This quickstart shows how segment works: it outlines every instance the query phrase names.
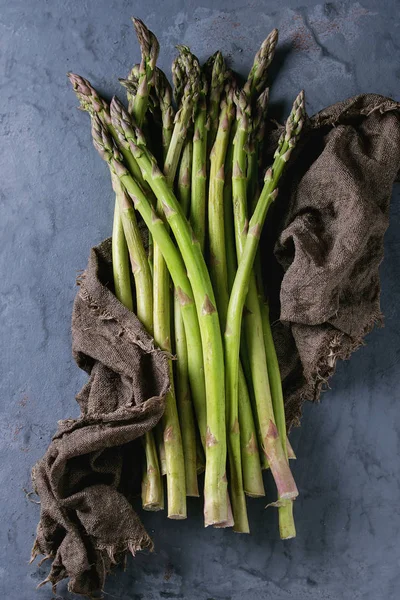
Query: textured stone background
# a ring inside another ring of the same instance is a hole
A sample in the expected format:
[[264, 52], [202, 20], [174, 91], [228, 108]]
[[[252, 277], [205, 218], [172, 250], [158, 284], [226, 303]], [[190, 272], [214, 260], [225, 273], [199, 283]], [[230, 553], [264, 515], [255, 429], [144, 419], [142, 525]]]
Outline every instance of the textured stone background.
[[[85, 267], [89, 249], [111, 233], [113, 199], [106, 169], [91, 146], [87, 117], [76, 109], [77, 103], [64, 74], [71, 69], [86, 76], [107, 95], [120, 90], [115, 77], [124, 75], [139, 55], [129, 18], [132, 13], [142, 18], [158, 35], [162, 46], [161, 67], [169, 70], [176, 42], [189, 44], [202, 59], [221, 47], [235, 68], [245, 73], [260, 42], [274, 26], [280, 28], [280, 44], [273, 76], [272, 99], [276, 115], [283, 116], [300, 87], [305, 87], [309, 114], [336, 101], [361, 92], [373, 91], [400, 99], [399, 0], [371, 0], [318, 3], [313, 0], [195, 1], [39, 0], [0, 0], [0, 174], [1, 363], [0, 480], [0, 593], [6, 600], [48, 600], [54, 597], [48, 587], [35, 592], [35, 586], [47, 575], [46, 567], [27, 566], [39, 511], [25, 496], [23, 488], [30, 490], [30, 467], [44, 452], [58, 419], [79, 414], [73, 397], [86, 379], [71, 360], [70, 319], [77, 271]], [[381, 269], [386, 327], [375, 331], [348, 363], [339, 365], [331, 390], [324, 395], [322, 406], [306, 406], [301, 428], [291, 436], [298, 456], [295, 472], [301, 495], [296, 505], [298, 539], [283, 543], [277, 538], [276, 513], [264, 510], [264, 500], [251, 502], [250, 513], [253, 535], [244, 538], [229, 531], [203, 529], [199, 502], [189, 502], [189, 520], [179, 523], [168, 521], [164, 515], [144, 514], [143, 519], [155, 538], [156, 552], [130, 560], [126, 571], [108, 579], [105, 597], [126, 600], [173, 598], [208, 600], [268, 599], [281, 600], [393, 600], [398, 597], [400, 562], [399, 459], [400, 255], [400, 215], [398, 186], [392, 203], [391, 224], [385, 240], [386, 257]], [[57, 597], [71, 598], [62, 584]]]

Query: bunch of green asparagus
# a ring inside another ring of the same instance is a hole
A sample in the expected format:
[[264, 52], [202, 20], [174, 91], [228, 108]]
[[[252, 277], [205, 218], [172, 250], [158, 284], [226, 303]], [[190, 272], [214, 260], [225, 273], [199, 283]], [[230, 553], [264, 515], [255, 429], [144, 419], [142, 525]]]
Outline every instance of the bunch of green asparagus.
[[[112, 239], [112, 249], [115, 295], [129, 309], [134, 311], [157, 345], [170, 355], [170, 387], [161, 424], [144, 436], [142, 500], [144, 510], [164, 509], [164, 488], [162, 476], [166, 476], [168, 518], [186, 519], [186, 496], [199, 496], [198, 475], [204, 470], [204, 526], [233, 527], [236, 532], [249, 532], [246, 498], [265, 496], [262, 470], [269, 468], [276, 483], [280, 533], [283, 539], [294, 537], [293, 501], [299, 494], [288, 463], [293, 454], [288, 442], [280, 373], [271, 330], [258, 244], [268, 209], [278, 196], [279, 180], [300, 135], [304, 119], [304, 94], [298, 94], [277, 146], [272, 165], [263, 173], [262, 155], [269, 95], [268, 72], [278, 39], [278, 30], [273, 30], [262, 43], [244, 86], [227, 66], [221, 53], [217, 52], [202, 65], [187, 46], [177, 46], [178, 54], [172, 65], [173, 91], [164, 73], [156, 65], [160, 46], [154, 34], [138, 19], [132, 19], [141, 49], [141, 60], [121, 82], [126, 90], [127, 108], [115, 96], [109, 105], [84, 77], [68, 74], [81, 106], [91, 115], [93, 144], [108, 165], [116, 198]], [[148, 239], [144, 241], [143, 224], [147, 227]]]

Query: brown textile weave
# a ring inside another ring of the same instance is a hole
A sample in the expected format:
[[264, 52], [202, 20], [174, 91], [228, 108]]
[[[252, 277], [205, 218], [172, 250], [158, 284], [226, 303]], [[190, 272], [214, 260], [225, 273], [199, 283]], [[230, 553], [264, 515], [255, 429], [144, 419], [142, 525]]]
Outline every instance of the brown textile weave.
[[[400, 167], [400, 105], [380, 96], [366, 94], [329, 107], [308, 121], [300, 144], [286, 173], [277, 202], [268, 218], [263, 243], [263, 264], [268, 277], [268, 292], [274, 324], [273, 330], [282, 373], [289, 426], [298, 423], [303, 400], [318, 400], [323, 385], [333, 372], [337, 358], [347, 358], [381, 317], [379, 302], [380, 290], [378, 268], [383, 256], [383, 236], [388, 224], [388, 209], [392, 186]], [[162, 415], [165, 395], [169, 385], [167, 360], [164, 354], [157, 350], [135, 316], [118, 302], [112, 292], [111, 246], [108, 240], [92, 251], [74, 306], [72, 326], [74, 356], [79, 366], [89, 373], [90, 379], [77, 397], [81, 410], [80, 419], [62, 421], [45, 455], [33, 469], [33, 482], [41, 501], [41, 515], [32, 556], [42, 554], [53, 559], [48, 580], [54, 584], [68, 576], [70, 591], [90, 595], [103, 587], [105, 575], [113, 563], [127, 554], [152, 545], [130, 502], [140, 485], [141, 444], [138, 438], [155, 425]], [[271, 148], [276, 142], [279, 130], [271, 133]]]
[[[333, 372], [337, 358], [345, 359], [363, 343], [363, 339], [377, 321], [381, 323], [379, 265], [383, 258], [383, 237], [388, 225], [390, 199], [393, 185], [400, 168], [400, 104], [381, 96], [371, 94], [354, 97], [327, 108], [309, 120], [293, 161], [286, 174], [282, 189], [264, 232], [265, 271], [273, 276], [267, 278], [274, 283], [268, 288], [272, 315], [276, 320], [273, 329], [283, 381], [288, 426], [298, 424], [303, 400], [318, 401], [322, 389]], [[273, 258], [273, 249], [279, 265]]]
[[165, 395], [169, 386], [167, 358], [164, 353], [154, 348], [153, 340], [145, 331], [134, 314], [124, 308], [107, 286], [112, 282], [111, 249], [110, 239], [91, 251], [88, 267], [81, 279], [72, 317], [73, 355], [78, 365], [90, 374], [90, 378], [77, 397], [81, 410], [80, 419], [62, 421], [45, 455], [33, 468], [33, 483], [41, 501], [41, 515], [32, 557], [41, 554], [52, 559], [51, 571], [47, 580], [54, 584], [68, 576], [70, 592], [90, 595], [94, 591], [102, 589], [105, 576], [113, 563], [121, 559], [128, 550], [133, 553], [144, 548], [151, 548], [152, 543], [131, 505], [132, 496], [140, 490], [142, 455], [140, 437], [158, 422], [163, 413]]

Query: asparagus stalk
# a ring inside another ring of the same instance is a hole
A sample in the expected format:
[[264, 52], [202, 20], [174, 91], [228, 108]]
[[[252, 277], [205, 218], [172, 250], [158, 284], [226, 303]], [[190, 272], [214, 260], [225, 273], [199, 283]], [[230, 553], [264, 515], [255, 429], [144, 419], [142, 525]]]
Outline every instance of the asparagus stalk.
[[[130, 117], [118, 100], [114, 98], [111, 104], [112, 122], [120, 137], [120, 143], [130, 150], [140, 165], [144, 176], [162, 205], [164, 213], [170, 225], [183, 258], [193, 290], [202, 338], [207, 407], [206, 471], [205, 482], [205, 525], [220, 525], [229, 523], [227, 484], [225, 469], [226, 457], [225, 409], [223, 401], [225, 397], [224, 372], [224, 362], [222, 341], [214, 294], [209, 275], [198, 241], [194, 239], [192, 230], [183, 213], [181, 208], [164, 176], [158, 168], [149, 152], [139, 131], [133, 128]], [[126, 188], [132, 181], [127, 171], [120, 177]]]
[[232, 129], [230, 142], [227, 150], [225, 164], [225, 178], [223, 195], [224, 193], [224, 223], [226, 250], [228, 283], [229, 291], [231, 290], [237, 269], [237, 263], [235, 239], [232, 194], [233, 157], [233, 144], [235, 124], [234, 122]]
[[[128, 113], [132, 116], [135, 110], [135, 99], [138, 93], [139, 82], [140, 64], [136, 64], [132, 68], [126, 80], [121, 78], [118, 81], [126, 88], [126, 92], [128, 103]], [[151, 236], [149, 234], [148, 243], [148, 250], [147, 254], [151, 272], [153, 274], [153, 244]], [[148, 94], [148, 110], [154, 115], [156, 114], [157, 110], [156, 104], [151, 94]], [[146, 129], [146, 132], [149, 132], [149, 124], [147, 118], [147, 114], [145, 114], [142, 123], [142, 127]]]
[[141, 49], [141, 61], [139, 69], [137, 91], [132, 100], [131, 113], [138, 126], [142, 127], [148, 107], [148, 102], [150, 89], [153, 84], [155, 68], [159, 52], [159, 44], [156, 37], [144, 24], [140, 19], [132, 18], [133, 23]]
[[259, 96], [256, 101], [256, 105], [254, 113], [252, 130], [249, 138], [247, 152], [247, 197], [250, 211], [254, 210], [256, 202], [259, 196], [259, 171], [260, 147], [265, 133], [266, 117], [269, 99], [269, 88], [266, 88]]
[[[280, 138], [272, 167], [266, 172], [263, 189], [252, 217], [249, 223], [248, 232], [230, 298], [225, 336], [225, 343], [227, 379], [227, 394], [237, 396], [238, 391], [238, 368], [239, 360], [241, 320], [254, 262], [262, 229], [269, 206], [276, 199], [278, 192], [278, 183], [287, 162], [300, 134], [304, 119], [304, 94], [302, 91], [295, 101], [286, 125], [285, 133]], [[264, 449], [277, 486], [278, 494], [278, 504], [295, 498], [298, 494], [276, 426], [273, 410], [269, 403], [265, 403], [259, 410], [260, 424], [262, 428]]]
[[[255, 96], [261, 93], [265, 87], [267, 81], [268, 69], [273, 59], [278, 38], [278, 30], [274, 29], [263, 42], [258, 52], [256, 53], [255, 58], [243, 91], [249, 102], [252, 102]], [[231, 289], [236, 272], [237, 266], [235, 254], [231, 251], [234, 245], [231, 237], [233, 233], [232, 194], [231, 171], [233, 164], [233, 143], [231, 143], [228, 148], [225, 173], [226, 177], [226, 183], [224, 192], [225, 200], [225, 225], [227, 248], [228, 274], [229, 284]], [[236, 135], [237, 121], [233, 126], [233, 130], [231, 136], [232, 142]]]
[[206, 214], [206, 195], [207, 173], [207, 105], [206, 101], [207, 95], [207, 81], [203, 72], [200, 76], [200, 83], [199, 99], [194, 124], [193, 149], [192, 181], [191, 190], [190, 221], [195, 235], [199, 242], [201, 250], [204, 251]]
[[[211, 153], [211, 160], [209, 194], [209, 239], [210, 273], [216, 297], [218, 311], [221, 321], [221, 327], [224, 331], [229, 298], [224, 221], [224, 163], [230, 135], [230, 130], [234, 115], [233, 92], [230, 82], [227, 87], [227, 94], [221, 105], [221, 111], [218, 130], [215, 143]], [[244, 489], [250, 496], [263, 496], [264, 492], [254, 425], [249, 396], [243, 370], [239, 370], [239, 406], [234, 415], [228, 410], [228, 418], [235, 424], [235, 417], [239, 419], [240, 436], [236, 427], [228, 428], [229, 451], [231, 472], [237, 470], [234, 480], [238, 489], [232, 493], [233, 509], [236, 530], [242, 526], [248, 529], [247, 518], [236, 515], [245, 505], [242, 497], [238, 502], [233, 499], [242, 495]], [[241, 455], [242, 468], [235, 460], [237, 454]], [[243, 470], [243, 483], [241, 479], [241, 470]]]
[[[198, 495], [196, 465], [195, 442], [195, 433], [193, 417], [191, 410], [190, 394], [188, 378], [188, 358], [186, 344], [186, 340], [179, 301], [175, 293], [174, 298], [175, 330], [176, 334], [176, 349], [178, 361], [176, 372], [179, 395], [178, 399], [182, 425], [185, 429], [183, 437], [185, 456], [185, 469], [188, 475], [188, 483], [185, 490], [188, 495]], [[181, 104], [186, 109], [178, 112], [175, 119], [174, 127], [165, 159], [164, 170], [168, 183], [172, 186], [188, 128], [192, 117], [195, 99], [190, 96], [197, 82], [191, 79], [188, 85], [184, 86], [181, 97]], [[159, 273], [162, 278], [169, 279], [168, 272], [160, 249], [156, 246], [154, 274]], [[160, 304], [169, 309], [169, 291], [166, 287], [160, 297]], [[162, 205], [158, 202], [158, 212], [162, 215]], [[182, 61], [183, 67], [187, 68], [186, 57]], [[204, 397], [201, 397], [202, 405], [205, 409]], [[187, 78], [193, 74], [186, 73]]]
[[[168, 186], [172, 187], [180, 157], [186, 140], [188, 130], [191, 124], [197, 106], [200, 69], [197, 58], [191, 54], [188, 48], [184, 46], [179, 47], [180, 54], [174, 62], [172, 70], [175, 87], [175, 97], [181, 105], [175, 116], [173, 132], [170, 141], [164, 166], [164, 173]], [[188, 364], [192, 398], [197, 419], [202, 445], [206, 447], [206, 402], [204, 388], [204, 370], [194, 371], [190, 363], [191, 351]], [[186, 178], [185, 186], [189, 185], [190, 181], [187, 172], [181, 176]], [[163, 209], [159, 201], [159, 213], [163, 214]], [[196, 383], [197, 379], [202, 381], [201, 386]], [[188, 158], [186, 153], [183, 166]], [[187, 152], [191, 153], [190, 144]], [[178, 319], [178, 309], [175, 314]], [[181, 210], [185, 212], [185, 207]]]
[[118, 179], [113, 175], [112, 180], [113, 187], [117, 198], [119, 208], [119, 212], [128, 249], [131, 267], [135, 283], [136, 295], [136, 312], [139, 319], [147, 331], [151, 334], [153, 333], [153, 307], [152, 278], [146, 254], [141, 235], [134, 211], [129, 200]]
[[[192, 136], [188, 134], [183, 151], [180, 165], [177, 186], [177, 197], [187, 218], [189, 212], [191, 196], [191, 174], [192, 168], [193, 146]], [[191, 426], [181, 427], [188, 432], [185, 440], [185, 434], [183, 434], [184, 440], [185, 461], [187, 456], [191, 456], [192, 450], [191, 445], [195, 439], [196, 457], [196, 465], [197, 475], [205, 471], [205, 459], [202, 442], [202, 438], [205, 445], [205, 430], [203, 436], [199, 437], [198, 431], [194, 431], [193, 438], [191, 436]], [[178, 317], [177, 311], [175, 311], [175, 322], [176, 336], [179, 329], [179, 345], [176, 338], [176, 351], [178, 362], [186, 362], [187, 352], [186, 337], [184, 331], [181, 330], [181, 323], [177, 323]], [[195, 490], [195, 486], [187, 482], [193, 479], [193, 474], [186, 472], [187, 488], [187, 495], [196, 495], [189, 493], [190, 489]], [[182, 351], [179, 353], [180, 344], [182, 344]], [[185, 464], [187, 471], [190, 467]], [[187, 402], [187, 409], [189, 412], [189, 405]], [[185, 443], [188, 447], [185, 451]], [[188, 463], [191, 464], [191, 457]], [[182, 417], [183, 421], [186, 417]], [[198, 490], [197, 479], [196, 484]], [[191, 412], [193, 407], [190, 407]], [[180, 358], [181, 353], [182, 361]]]
[[204, 72], [206, 73], [209, 83], [208, 112], [208, 124], [207, 145], [208, 153], [210, 153], [216, 137], [219, 124], [219, 117], [221, 97], [222, 97], [227, 74], [225, 62], [222, 53], [218, 51], [210, 57], [204, 66]]
[[[188, 373], [188, 350], [183, 321], [180, 309], [179, 300], [174, 294], [174, 314], [175, 352], [177, 359], [176, 364], [176, 378], [177, 400], [182, 435], [185, 463], [186, 490], [187, 496], [198, 496], [197, 465], [197, 447], [196, 432]], [[190, 203], [190, 190], [192, 159], [192, 140], [188, 139], [185, 143], [180, 164], [177, 186], [177, 197], [182, 207], [184, 214], [188, 214]]]
[[229, 141], [231, 127], [235, 113], [232, 87], [228, 83], [225, 97], [221, 103], [220, 119], [215, 142], [210, 155], [210, 175], [208, 209], [209, 251], [210, 274], [214, 287], [218, 311], [222, 322], [225, 323], [229, 294], [228, 273], [226, 255], [225, 228], [224, 223], [224, 200], [223, 193], [225, 185], [225, 171], [224, 167]]
[[[260, 309], [269, 383], [273, 407], [277, 428], [286, 458], [289, 459], [288, 452], [285, 413], [280, 372], [271, 330], [268, 304], [265, 298], [262, 274], [260, 250], [258, 250], [254, 266]], [[259, 196], [258, 183], [258, 167], [260, 160], [261, 149], [265, 131], [269, 91], [267, 87], [258, 97], [256, 101], [255, 118], [253, 122], [253, 128], [248, 167], [248, 199], [254, 210]], [[293, 501], [288, 500], [285, 504], [282, 500], [279, 509], [279, 523], [280, 535], [282, 539], [288, 539], [296, 536], [296, 532], [293, 514]], [[252, 186], [250, 182], [255, 182]]]
[[[168, 516], [174, 519], [186, 518], [186, 490], [183, 447], [175, 396], [172, 361], [169, 361], [170, 378], [171, 384], [166, 397], [165, 411], [162, 419], [163, 437], [167, 482]], [[153, 291], [154, 303], [154, 338], [157, 344], [165, 351], [171, 353], [170, 294], [170, 287], [169, 274], [159, 247], [156, 243], [153, 249], [153, 267], [154, 287]], [[138, 126], [142, 126], [148, 103], [149, 89], [154, 77], [155, 64], [158, 53], [158, 43], [154, 35], [146, 29], [140, 21], [134, 21], [142, 51], [142, 59], [139, 71], [138, 87], [137, 92], [133, 99], [132, 115]]]
[[172, 89], [164, 73], [160, 69], [156, 69], [154, 87], [155, 95], [160, 108], [162, 124], [162, 135], [163, 157], [165, 161], [169, 147], [170, 147], [172, 135], [174, 127], [175, 112], [172, 105]]
[[[244, 339], [245, 350], [248, 357], [253, 387], [260, 447], [263, 448], [263, 432], [260, 425], [259, 408], [267, 402], [272, 406], [272, 401], [270, 392], [259, 302], [254, 273], [250, 277], [248, 295], [246, 299], [246, 309], [243, 321]], [[248, 230], [247, 205], [247, 179], [246, 175], [247, 167], [246, 149], [248, 141], [250, 122], [250, 106], [246, 94], [242, 91], [236, 95], [237, 115], [237, 126], [234, 140], [232, 188], [233, 192], [233, 205], [236, 249], [238, 262], [240, 262]], [[262, 465], [267, 467], [265, 453], [262, 457]]]
[[[147, 258], [137, 224], [134, 210], [127, 201], [126, 195], [118, 179], [113, 176], [113, 183], [121, 200], [120, 204], [125, 234], [130, 254], [132, 270], [135, 281], [137, 304], [137, 315], [148, 331], [153, 335], [157, 333], [153, 319], [153, 300], [151, 264], [153, 245], [149, 235], [150, 254]], [[137, 76], [137, 90], [129, 96], [130, 112], [139, 126], [143, 127], [149, 103], [149, 92], [152, 87], [155, 67], [159, 52], [159, 46], [157, 38], [144, 24], [140, 19], [132, 18], [133, 23], [139, 42], [142, 56]], [[147, 432], [145, 436], [145, 449], [147, 472], [142, 488], [143, 505], [145, 509], [152, 509], [159, 504], [163, 506], [163, 487], [160, 478], [160, 472], [153, 432]], [[168, 517], [179, 518], [186, 516], [186, 506], [182, 504], [179, 492], [182, 487], [182, 481], [169, 478], [168, 493]], [[165, 429], [173, 427], [173, 410], [169, 407], [173, 401], [173, 389], [170, 389], [166, 397], [166, 407], [162, 420]], [[168, 452], [165, 453], [167, 471], [168, 473]], [[177, 452], [179, 460], [179, 443]], [[132, 70], [131, 80], [135, 72]]]
[[[80, 107], [92, 116], [96, 115], [108, 130], [116, 142], [118, 142], [118, 136], [111, 122], [110, 112], [108, 104], [98, 93], [93, 87], [88, 80], [76, 74], [68, 73], [68, 77], [72, 85], [74, 91], [80, 103]], [[152, 197], [153, 195], [149, 186], [144, 180], [140, 168], [131, 153], [122, 148], [120, 149], [127, 167], [132, 175], [140, 184], [144, 188], [145, 192]]]
[[[115, 210], [121, 223], [135, 281], [136, 295], [136, 310], [138, 318], [149, 333], [153, 334], [152, 301], [152, 281], [146, 254], [143, 245], [135, 214], [130, 202], [117, 177], [113, 175], [112, 182], [117, 201]], [[144, 443], [146, 462], [146, 467], [142, 487], [142, 502], [144, 510], [159, 510], [164, 508], [163, 497], [163, 490], [153, 433], [149, 430], [144, 437]], [[113, 254], [113, 265], [115, 270], [114, 258]], [[119, 299], [118, 293], [116, 287], [116, 294]]]
[[189, 137], [185, 143], [179, 168], [177, 187], [177, 197], [182, 207], [185, 216], [188, 216], [189, 212], [191, 195], [191, 177], [192, 171], [193, 149], [193, 140]]
[[[171, 387], [167, 395], [165, 412], [162, 421], [165, 459], [168, 495], [168, 513], [170, 518], [186, 518], [186, 490], [184, 476], [184, 460], [182, 442], [173, 383], [173, 369], [171, 360], [169, 364], [170, 371]], [[154, 337], [159, 346], [167, 352], [171, 352], [170, 298], [169, 287], [169, 275], [161, 252], [157, 244], [154, 249], [153, 262], [154, 286]], [[139, 126], [143, 123], [144, 115], [148, 105], [149, 89], [153, 82], [155, 69], [155, 64], [158, 53], [158, 43], [154, 35], [146, 29], [140, 21], [134, 21], [142, 50], [142, 60], [139, 71], [137, 92], [133, 99], [132, 113], [134, 118]], [[168, 88], [160, 75], [157, 80], [159, 93], [162, 86]], [[161, 99], [161, 103], [165, 103], [165, 99]]]
[[278, 30], [274, 29], [263, 42], [254, 59], [253, 64], [244, 87], [244, 92], [248, 98], [253, 99], [264, 90], [268, 76], [268, 70], [275, 54], [275, 51], [278, 40]]
[[175, 95], [180, 106], [175, 116], [173, 131], [164, 164], [164, 172], [170, 184], [172, 183], [177, 169], [181, 153], [186, 137], [188, 129], [196, 112], [199, 93], [200, 69], [198, 60], [190, 51], [188, 47], [184, 46], [178, 46], [179, 55], [173, 64], [173, 77], [175, 88]]
[[128, 111], [130, 115], [133, 115], [134, 105], [134, 100], [136, 95], [137, 95], [139, 83], [139, 74], [140, 64], [135, 64], [132, 68], [128, 75], [126, 79], [123, 78], [119, 78], [119, 82], [126, 88], [126, 94], [128, 102]]
[[133, 311], [133, 301], [130, 278], [129, 259], [128, 250], [125, 238], [121, 219], [119, 214], [118, 203], [115, 203], [113, 226], [112, 239], [112, 253], [113, 275], [115, 291], [115, 295], [125, 307], [129, 310]]
[[[186, 495], [185, 466], [181, 433], [177, 409], [174, 384], [172, 361], [170, 359], [169, 366], [170, 388], [166, 397], [165, 410], [162, 420], [163, 436], [167, 483], [168, 517], [174, 519], [186, 519]], [[158, 267], [158, 254], [164, 264], [164, 259], [156, 242], [154, 249], [154, 338], [159, 347], [171, 354], [172, 350], [171, 343], [169, 276], [167, 268], [163, 266], [161, 273]]]
[[[239, 261], [242, 253], [248, 225], [247, 212], [247, 188], [250, 181], [254, 181], [254, 187], [257, 188], [258, 177], [246, 178], [249, 173], [254, 176], [253, 171], [257, 169], [258, 152], [254, 132], [251, 137], [250, 116], [253, 111], [253, 125], [256, 131], [260, 126], [268, 100], [268, 92], [264, 90], [267, 80], [268, 70], [273, 58], [278, 37], [278, 30], [273, 30], [265, 39], [255, 57], [253, 65], [243, 90], [237, 97], [237, 117], [234, 141], [233, 160], [233, 200], [237, 256]], [[269, 385], [265, 347], [263, 347], [262, 320], [258, 299], [255, 277], [252, 275], [249, 284], [249, 292], [246, 301], [246, 309], [243, 324], [244, 334], [243, 347], [248, 358], [253, 385], [254, 397], [256, 406], [260, 404], [265, 393], [267, 402], [272, 403]], [[269, 467], [265, 455], [262, 455], [262, 463], [264, 468]], [[257, 415], [259, 438], [262, 446], [262, 436]], [[254, 192], [250, 183], [250, 193]]]
[[198, 497], [199, 495], [197, 476], [197, 464], [196, 431], [190, 389], [188, 374], [188, 351], [183, 319], [181, 313], [179, 300], [176, 294], [174, 296], [174, 308], [175, 322], [174, 326], [175, 344], [175, 352], [177, 359], [175, 362], [176, 372], [176, 397], [183, 444], [184, 461], [186, 488], [186, 495], [191, 496]]

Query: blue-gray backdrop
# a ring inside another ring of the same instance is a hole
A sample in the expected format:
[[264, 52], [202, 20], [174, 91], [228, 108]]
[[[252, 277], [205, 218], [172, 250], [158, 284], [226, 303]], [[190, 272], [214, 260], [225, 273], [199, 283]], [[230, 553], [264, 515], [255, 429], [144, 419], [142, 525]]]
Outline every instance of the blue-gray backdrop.
[[[140, 16], [157, 34], [161, 44], [160, 66], [169, 71], [176, 43], [187, 43], [202, 60], [220, 48], [238, 71], [245, 73], [259, 44], [274, 26], [280, 29], [280, 45], [273, 73], [272, 101], [276, 115], [282, 118], [299, 89], [305, 89], [309, 114], [343, 98], [370, 90], [400, 99], [400, 13], [398, 0], [345, 0], [320, 3], [313, 0], [207, 0], [139, 1], [97, 0], [0, 0], [0, 174], [0, 262], [1, 276], [0, 403], [0, 592], [6, 600], [46, 600], [54, 597], [48, 586], [35, 593], [35, 586], [46, 576], [47, 568], [27, 565], [40, 509], [26, 498], [23, 488], [30, 490], [30, 467], [44, 452], [59, 419], [79, 415], [74, 396], [86, 379], [71, 360], [70, 318], [77, 272], [85, 267], [89, 249], [111, 233], [113, 202], [107, 170], [92, 147], [87, 117], [76, 109], [77, 103], [64, 75], [70, 70], [81, 73], [108, 95], [120, 91], [117, 76], [124, 76], [140, 55], [129, 17]], [[155, 552], [129, 561], [126, 573], [118, 572], [106, 582], [107, 597], [122, 600], [173, 598], [208, 600], [270, 599], [279, 600], [393, 600], [398, 597], [400, 562], [399, 462], [400, 244], [399, 188], [393, 198], [390, 227], [385, 238], [385, 260], [381, 268], [383, 308], [386, 328], [375, 330], [349, 362], [340, 365], [321, 406], [306, 406], [301, 427], [292, 437], [298, 459], [294, 468], [301, 495], [296, 504], [297, 540], [282, 542], [278, 539], [275, 512], [264, 510], [265, 500], [253, 501], [250, 510], [252, 536], [240, 536], [230, 531], [203, 529], [200, 502], [190, 501], [187, 522], [169, 522], [163, 514], [145, 514], [142, 518], [155, 540]], [[71, 598], [64, 585], [59, 585], [59, 597]]]

